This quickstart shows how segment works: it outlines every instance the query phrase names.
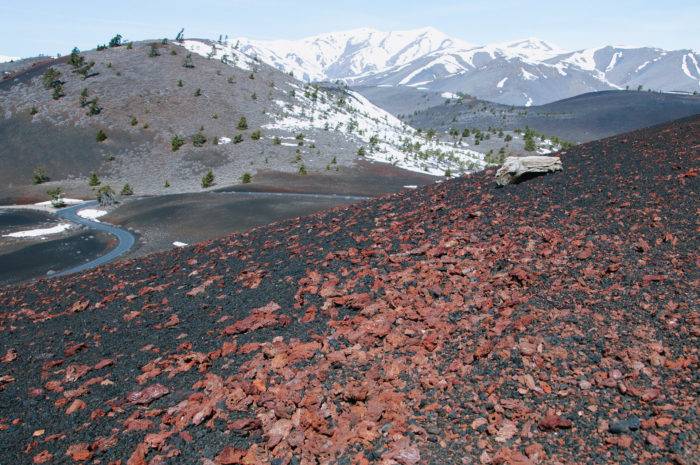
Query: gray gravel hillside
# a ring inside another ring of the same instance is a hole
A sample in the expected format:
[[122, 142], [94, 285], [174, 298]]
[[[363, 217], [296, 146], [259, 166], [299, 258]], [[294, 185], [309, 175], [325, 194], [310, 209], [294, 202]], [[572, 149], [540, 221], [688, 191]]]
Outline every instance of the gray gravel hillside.
[[[201, 176], [212, 168], [218, 186], [239, 183], [244, 172], [253, 173], [262, 168], [296, 173], [302, 163], [308, 172], [325, 171], [335, 157], [334, 167], [352, 164], [358, 146], [332, 131], [307, 132], [304, 146], [299, 146], [288, 131], [263, 130], [260, 140], [253, 140], [254, 131], [273, 121], [272, 113], [280, 113], [280, 101], [289, 102], [294, 88], [304, 86], [293, 78], [257, 61], [248, 70], [192, 53], [192, 68], [182, 66], [189, 51], [177, 43], [162, 44], [157, 41], [81, 53], [86, 62], [96, 62], [86, 80], [75, 73], [65, 57], [0, 84], [0, 138], [3, 142], [0, 148], [0, 198], [8, 199], [43, 192], [52, 185], [59, 185], [70, 193], [90, 192], [86, 179], [92, 171], [118, 191], [128, 182], [137, 194], [173, 193], [201, 190]], [[55, 99], [42, 82], [42, 76], [50, 66], [59, 72], [64, 96]], [[32, 187], [32, 171], [39, 166], [44, 167], [52, 182]], [[89, 116], [90, 103], [82, 107], [80, 100], [85, 88], [88, 102], [97, 99], [98, 114]], [[172, 150], [171, 141], [174, 136], [181, 136], [186, 143], [177, 151]], [[192, 137], [200, 131], [206, 140], [201, 147], [194, 147]], [[237, 129], [241, 116], [247, 119], [247, 129]], [[158, 56], [149, 56], [152, 42], [156, 44]], [[233, 141], [227, 144], [213, 143], [223, 136]], [[96, 138], [100, 129], [108, 137], [99, 143]], [[277, 144], [272, 141], [274, 136], [281, 137]], [[236, 136], [242, 137], [242, 142], [235, 143]]]

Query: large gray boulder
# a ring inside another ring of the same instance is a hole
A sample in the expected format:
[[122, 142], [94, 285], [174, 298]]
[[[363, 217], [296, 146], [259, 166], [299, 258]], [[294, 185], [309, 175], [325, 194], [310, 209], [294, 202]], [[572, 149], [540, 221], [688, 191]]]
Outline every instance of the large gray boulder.
[[547, 173], [562, 170], [562, 166], [561, 159], [557, 157], [547, 156], [528, 156], [524, 157], [508, 157], [496, 173], [496, 181], [499, 186], [503, 186], [514, 183], [521, 177], [526, 174], [533, 173]]

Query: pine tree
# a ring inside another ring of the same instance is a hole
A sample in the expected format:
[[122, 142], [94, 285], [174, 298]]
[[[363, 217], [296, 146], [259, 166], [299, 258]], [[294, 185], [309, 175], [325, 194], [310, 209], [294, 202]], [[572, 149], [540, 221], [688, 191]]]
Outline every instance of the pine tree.
[[99, 178], [95, 172], [92, 172], [88, 180], [88, 185], [92, 187], [100, 186], [101, 182]]
[[171, 147], [173, 152], [178, 151], [185, 143], [184, 139], [181, 137], [177, 135], [176, 135], [172, 137], [171, 142]]
[[246, 172], [241, 176], [241, 180], [243, 184], [247, 184], [251, 182], [252, 178], [252, 176], [250, 173]]
[[114, 48], [114, 47], [118, 47], [122, 45], [122, 35], [118, 34], [117, 33], [109, 42], [109, 47]]
[[237, 127], [237, 129], [241, 130], [245, 130], [248, 129], [248, 124], [246, 118], [243, 116], [242, 116], [239, 121]]
[[203, 176], [201, 183], [202, 187], [205, 188], [211, 187], [214, 183], [215, 178], [213, 173], [211, 169]]
[[34, 169], [33, 174], [33, 184], [41, 184], [50, 180], [44, 168], [42, 167], [38, 167]]
[[120, 193], [123, 196], [129, 196], [134, 194], [132, 187], [127, 183], [125, 183]]

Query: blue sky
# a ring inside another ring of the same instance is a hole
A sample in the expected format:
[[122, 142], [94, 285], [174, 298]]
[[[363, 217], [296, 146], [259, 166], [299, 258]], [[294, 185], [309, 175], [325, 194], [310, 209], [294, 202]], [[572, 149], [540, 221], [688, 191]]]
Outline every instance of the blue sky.
[[448, 34], [476, 44], [530, 37], [537, 37], [568, 49], [605, 45], [652, 45], [668, 49], [691, 48], [700, 51], [700, 2], [695, 0], [635, 1], [624, 0], [538, 1], [510, 0], [471, 1], [433, 0], [357, 0], [350, 2], [333, 1], [229, 0], [122, 0], [118, 1], [32, 0], [24, 1], [2, 0], [0, 4], [0, 54], [14, 56], [65, 53], [75, 46], [86, 50], [106, 41], [117, 32], [133, 40], [174, 36], [181, 27], [185, 27], [187, 37], [215, 38], [220, 34], [258, 38], [297, 38], [318, 33], [368, 26], [385, 30], [408, 29], [432, 25]]

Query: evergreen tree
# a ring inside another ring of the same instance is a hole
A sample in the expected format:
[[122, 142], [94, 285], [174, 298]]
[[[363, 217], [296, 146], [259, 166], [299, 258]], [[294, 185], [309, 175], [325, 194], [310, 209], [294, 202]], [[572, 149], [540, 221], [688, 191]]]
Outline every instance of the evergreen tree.
[[100, 187], [97, 191], [97, 195], [96, 196], [98, 201], [101, 206], [106, 206], [111, 205], [117, 203], [116, 199], [116, 195], [113, 189], [108, 185]]
[[172, 137], [171, 142], [171, 147], [173, 152], [178, 151], [185, 143], [184, 139], [181, 137], [177, 135], [176, 135]]
[[201, 184], [203, 188], [206, 188], [211, 187], [214, 183], [215, 178], [213, 173], [211, 169], [202, 177]]
[[193, 68], [195, 67], [192, 60], [192, 54], [188, 52], [184, 59], [183, 64], [182, 66], [186, 68]]
[[252, 179], [252, 175], [250, 173], [246, 172], [241, 176], [241, 180], [243, 184], [245, 184], [250, 183]]
[[176, 41], [181, 43], [182, 42], [184, 41], [184, 28], [182, 28], [177, 35], [175, 39]]
[[38, 167], [34, 169], [33, 174], [33, 184], [37, 185], [49, 181], [49, 178], [44, 168], [42, 167]]
[[262, 131], [258, 129], [251, 134], [251, 139], [254, 140], [260, 140], [262, 136], [261, 132]]
[[92, 172], [88, 180], [88, 185], [92, 187], [100, 186], [101, 182], [99, 178], [95, 172]]
[[102, 142], [106, 140], [108, 138], [105, 132], [101, 129], [97, 131], [96, 138], [97, 142]]
[[243, 115], [239, 120], [237, 127], [237, 129], [241, 130], [245, 130], [248, 129], [248, 124], [246, 119]]
[[51, 199], [51, 203], [54, 208], [60, 208], [65, 206], [65, 202], [63, 198], [63, 193], [61, 187], [56, 187], [56, 188], [48, 190], [47, 193]]
[[118, 47], [122, 45], [122, 35], [118, 34], [117, 33], [109, 42], [109, 47], [114, 48], [114, 47]]
[[134, 194], [132, 193], [134, 193], [132, 188], [127, 182], [123, 187], [120, 193], [123, 196], [129, 196]]

